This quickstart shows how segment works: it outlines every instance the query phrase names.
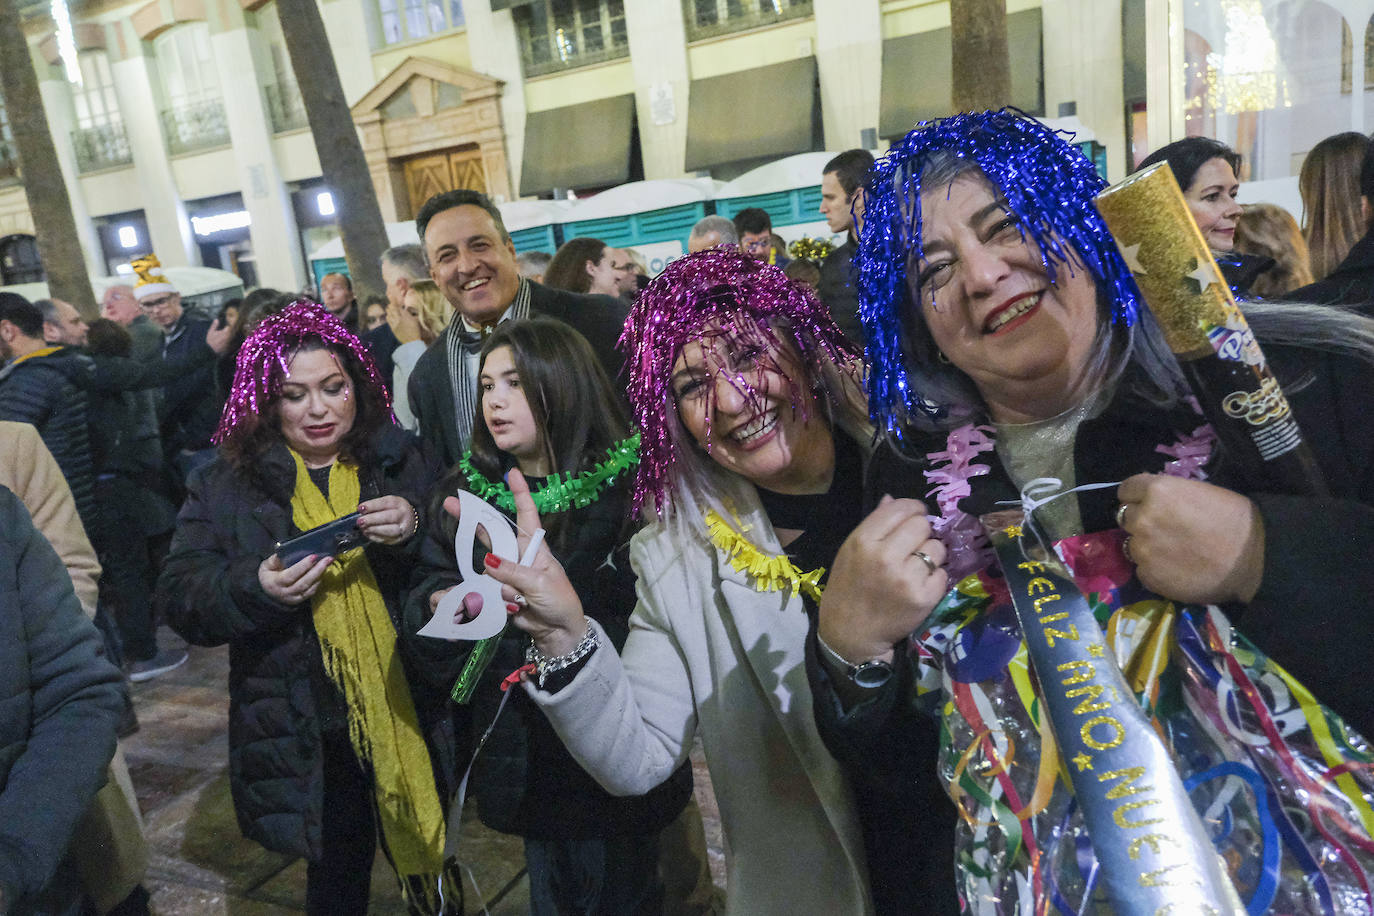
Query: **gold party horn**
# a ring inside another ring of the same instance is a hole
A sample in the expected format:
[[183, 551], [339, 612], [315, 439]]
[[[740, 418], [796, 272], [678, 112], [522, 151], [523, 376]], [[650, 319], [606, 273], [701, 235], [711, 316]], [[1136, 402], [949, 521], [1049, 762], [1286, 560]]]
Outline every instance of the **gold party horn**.
[[1138, 172], [1101, 192], [1095, 202], [1140, 290], [1229, 458], [1239, 465], [1246, 483], [1295, 494], [1326, 495], [1327, 489], [1285, 397], [1189, 209], [1167, 161]]

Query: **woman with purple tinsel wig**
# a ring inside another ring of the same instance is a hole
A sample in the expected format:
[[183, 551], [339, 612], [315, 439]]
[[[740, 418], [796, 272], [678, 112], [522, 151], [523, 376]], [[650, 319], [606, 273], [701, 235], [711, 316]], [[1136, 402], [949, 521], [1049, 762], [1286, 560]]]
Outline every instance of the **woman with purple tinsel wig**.
[[[159, 601], [174, 629], [195, 645], [230, 647], [230, 776], [236, 814], [245, 835], [272, 850], [307, 859], [306, 907], [309, 914], [366, 914], [372, 865], [379, 842], [394, 870], [411, 913], [461, 913], [461, 887], [443, 864], [444, 812], [426, 733], [438, 724], [443, 701], [410, 692], [411, 639], [396, 630], [400, 600], [418, 544], [419, 509], [438, 472], [394, 422], [387, 394], [370, 355], [357, 337], [317, 303], [297, 302], [261, 321], [239, 349], [234, 385], [217, 434], [219, 457], [193, 477], [158, 588]], [[281, 542], [348, 516], [355, 517], [345, 540], [318, 541], [297, 560]]]
[[[1106, 185], [1076, 147], [1032, 118], [1007, 111], [961, 115], [920, 125], [879, 160], [867, 185], [859, 264], [871, 412], [887, 440], [870, 461], [866, 502], [906, 495], [925, 500], [953, 589], [938, 603], [864, 600], [820, 605], [819, 633], [841, 656], [837, 664], [822, 648], [814, 701], [821, 733], [860, 793], [868, 782], [886, 785], [894, 798], [884, 815], [894, 833], [932, 838], [932, 816], [958, 823], [952, 847], [961, 910], [979, 914], [1112, 912], [1100, 857], [1105, 830], [1088, 838], [1081, 802], [1066, 782], [1071, 767], [1105, 781], [1122, 775], [1085, 752], [1117, 747], [1090, 732], [1057, 737], [1049, 727], [1042, 684], [1061, 673], [1032, 670], [1008, 586], [978, 519], [1042, 485], [1064, 497], [1043, 503], [1025, 524], [1066, 563], [1103, 632], [1084, 652], [1120, 666], [1210, 835], [1190, 834], [1214, 845], [1247, 912], [1353, 913], [1374, 911], [1374, 786], [1364, 739], [1374, 722], [1368, 697], [1368, 647], [1374, 637], [1374, 437], [1366, 410], [1374, 381], [1374, 323], [1316, 307], [1250, 303], [1244, 310], [1333, 491], [1322, 500], [1274, 493], [1219, 450], [1093, 199]], [[1145, 787], [1114, 788], [1118, 827], [1153, 825]], [[853, 673], [896, 646], [900, 669], [882, 684], [863, 684]], [[1131, 860], [1158, 848], [1186, 828], [1169, 821], [1129, 850]], [[959, 813], [925, 807], [930, 784], [942, 786]], [[939, 746], [919, 743], [921, 723], [939, 722]], [[1176, 912], [1203, 912], [1200, 901], [1181, 890]], [[1084, 688], [1075, 715], [1101, 709]], [[920, 912], [940, 912], [924, 886]], [[894, 846], [889, 855], [917, 854], [915, 846]], [[1140, 785], [1160, 783], [1142, 768]]]
[[[664, 780], [685, 760], [697, 735], [703, 742], [727, 840], [728, 912], [743, 914], [800, 912], [873, 913], [864, 840], [853, 794], [817, 735], [805, 668], [809, 610], [818, 602], [850, 601], [866, 587], [885, 587], [885, 601], [932, 602], [944, 589], [940, 549], [915, 501], [888, 503], [861, 525], [862, 474], [873, 435], [863, 409], [857, 356], [812, 291], [734, 248], [720, 248], [679, 259], [647, 287], [632, 310], [624, 337], [632, 401], [643, 442], [635, 496], [650, 522], [630, 547], [640, 598], [623, 651], [617, 654], [546, 553], [529, 568], [503, 563], [487, 571], [503, 582], [516, 625], [533, 634], [536, 671], [525, 686], [577, 760], [613, 794], [641, 794]], [[534, 531], [539, 520], [519, 480], [512, 480], [523, 530]], [[872, 549], [845, 542], [857, 525]]]

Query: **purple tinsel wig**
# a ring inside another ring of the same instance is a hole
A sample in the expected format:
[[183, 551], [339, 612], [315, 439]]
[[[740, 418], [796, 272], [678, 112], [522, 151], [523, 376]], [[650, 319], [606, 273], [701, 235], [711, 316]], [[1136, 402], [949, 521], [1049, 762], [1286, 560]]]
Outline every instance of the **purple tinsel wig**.
[[352, 380], [357, 385], [367, 385], [376, 389], [381, 404], [389, 411], [390, 396], [368, 348], [321, 304], [301, 299], [262, 320], [243, 343], [237, 354], [234, 381], [213, 440], [218, 445], [252, 431], [270, 403], [278, 397], [292, 358], [304, 343], [318, 342], [328, 349], [349, 352], [360, 364], [365, 377]]
[[965, 160], [989, 180], [1018, 221], [1024, 238], [1038, 247], [1051, 283], [1058, 269], [1085, 269], [1096, 281], [1100, 296], [1114, 320], [1128, 327], [1136, 321], [1141, 297], [1106, 225], [1094, 205], [1095, 196], [1107, 185], [1091, 161], [1057, 132], [1015, 109], [964, 114], [921, 123], [877, 162], [866, 186], [861, 241], [855, 260], [859, 276], [860, 317], [864, 325], [870, 364], [868, 387], [870, 410], [880, 429], [899, 434], [903, 418], [921, 414], [939, 421], [946, 413], [939, 390], [929, 390], [937, 370], [924, 369], [938, 356], [932, 342], [915, 343], [925, 323], [907, 272], [922, 256], [922, 177], [933, 161]]
[[643, 443], [633, 499], [636, 512], [651, 498], [655, 510], [662, 513], [676, 479], [675, 455], [685, 431], [677, 418], [675, 400], [670, 382], [675, 362], [686, 343], [721, 338], [754, 340], [773, 345], [786, 340], [809, 368], [827, 360], [842, 366], [857, 360], [859, 354], [835, 324], [829, 312], [809, 287], [789, 279], [782, 270], [748, 256], [734, 246], [706, 250], [676, 260], [648, 285], [632, 307], [619, 346], [626, 355], [629, 396]]

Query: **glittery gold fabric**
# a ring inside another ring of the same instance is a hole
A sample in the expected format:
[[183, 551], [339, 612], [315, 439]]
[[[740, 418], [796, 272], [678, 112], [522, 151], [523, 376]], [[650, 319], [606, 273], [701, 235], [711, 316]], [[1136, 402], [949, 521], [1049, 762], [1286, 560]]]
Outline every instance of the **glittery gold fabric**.
[[1152, 313], [1158, 321], [1173, 352], [1183, 359], [1212, 354], [1208, 331], [1234, 323], [1239, 312], [1210, 251], [1191, 214], [1168, 164], [1163, 161], [1100, 192], [1095, 202]]

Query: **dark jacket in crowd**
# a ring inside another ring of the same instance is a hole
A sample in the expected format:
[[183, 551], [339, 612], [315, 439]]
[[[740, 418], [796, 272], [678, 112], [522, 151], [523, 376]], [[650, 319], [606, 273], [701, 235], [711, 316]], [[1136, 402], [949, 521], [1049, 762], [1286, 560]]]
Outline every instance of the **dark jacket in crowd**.
[[361, 339], [366, 345], [377, 363], [378, 369], [388, 390], [392, 389], [394, 370], [394, 352], [400, 344], [389, 324], [384, 322], [376, 328], [362, 334]]
[[156, 417], [148, 413], [149, 403], [141, 394], [170, 384], [211, 364], [215, 354], [206, 346], [177, 358], [144, 361], [126, 357], [87, 353], [85, 360], [70, 360], [62, 367], [70, 380], [87, 395], [91, 446], [94, 468], [97, 475], [116, 473], [135, 478], [156, 473], [162, 461]]
[[140, 314], [126, 327], [131, 339], [130, 357], [142, 361], [147, 361], [160, 358], [164, 339], [161, 329], [144, 314]]
[[855, 248], [853, 241], [847, 238], [845, 243], [832, 250], [820, 266], [820, 279], [817, 290], [820, 299], [827, 307], [836, 323], [849, 339], [862, 349], [864, 345], [864, 336], [858, 313], [857, 291], [852, 274], [852, 258]]
[[1367, 306], [1362, 311], [1369, 313], [1374, 302], [1374, 231], [1358, 240], [1343, 261], [1326, 277], [1314, 283], [1285, 294], [1282, 298], [1292, 302]]
[[[326, 718], [340, 714], [343, 699], [326, 674], [309, 604], [293, 607], [280, 604], [263, 592], [257, 570], [279, 542], [299, 533], [293, 523], [290, 502], [297, 472], [285, 444], [277, 443], [246, 471], [238, 471], [221, 456], [193, 474], [158, 587], [156, 604], [173, 628], [192, 644], [208, 646], [229, 644], [229, 764], [235, 809], [244, 835], [274, 851], [318, 861], [322, 856], [322, 736]], [[359, 472], [363, 500], [393, 493], [406, 498], [424, 514], [423, 496], [436, 480], [437, 469], [407, 432], [387, 425], [374, 442], [375, 459]], [[394, 622], [399, 621], [403, 591], [420, 538], [412, 537], [408, 543], [392, 548], [369, 542], [365, 552]], [[445, 728], [436, 711], [448, 699], [413, 690], [422, 728]], [[406, 655], [409, 635], [398, 627], [398, 646], [409, 675], [415, 671]], [[432, 746], [446, 747], [451, 742], [429, 734]], [[440, 762], [439, 772], [451, 772], [451, 762]]]
[[26, 423], [34, 426], [59, 465], [75, 499], [84, 527], [91, 532], [95, 523], [94, 473], [89, 432], [86, 394], [72, 380], [73, 375], [91, 369], [91, 359], [77, 348], [64, 346], [14, 361], [0, 371], [0, 419]]
[[26, 509], [12, 492], [0, 486], [0, 886], [8, 913], [63, 912], [79, 893], [79, 885], [69, 876], [53, 881], [82, 816], [106, 779], [106, 768], [115, 750], [115, 731], [122, 707], [119, 672], [101, 656], [102, 639], [77, 602], [70, 576], [50, 544], [36, 530]]
[[1277, 263], [1273, 257], [1231, 251], [1215, 254], [1215, 260], [1223, 277], [1237, 299], [1253, 298], [1252, 290], [1255, 283], [1261, 276], [1273, 268]]
[[170, 456], [182, 450], [197, 451], [211, 447], [211, 439], [218, 425], [223, 404], [216, 392], [213, 352], [204, 341], [211, 321], [184, 315], [164, 341], [163, 360], [171, 362], [183, 362], [194, 359], [197, 363], [196, 368], [163, 386], [160, 420], [164, 452]]
[[[469, 792], [476, 796], [481, 822], [498, 831], [542, 840], [561, 840], [656, 834], [681, 812], [692, 792], [691, 763], [684, 763], [668, 780], [641, 797], [612, 797], [574, 761], [541, 711], [522, 690], [513, 690], [498, 720], [502, 679], [523, 665], [529, 636], [509, 625], [470, 702], [470, 715], [458, 714], [471, 731], [456, 756], [464, 766], [482, 733], [496, 720], [496, 726], [473, 764]], [[613, 487], [589, 506], [567, 512], [549, 542], [588, 612], [600, 623], [618, 650], [629, 634], [629, 617], [636, 604], [635, 577], [629, 561], [628, 486]], [[429, 621], [429, 595], [459, 583], [454, 552], [455, 521], [435, 510], [415, 575], [416, 586], [406, 604], [404, 626], [413, 633]], [[474, 643], [430, 640], [445, 658], [425, 669], [433, 680], [431, 690], [440, 695], [450, 692]], [[537, 491], [545, 481], [532, 477], [529, 485]], [[474, 557], [474, 569], [481, 570], [480, 557]]]
[[[1365, 736], [1374, 732], [1374, 703], [1367, 688], [1368, 648], [1374, 641], [1374, 566], [1368, 559], [1374, 537], [1374, 426], [1367, 421], [1368, 392], [1374, 389], [1374, 367], [1336, 354], [1265, 344], [1264, 349], [1333, 493], [1326, 499], [1270, 494], [1241, 476], [1235, 464], [1216, 454], [1206, 467], [1209, 482], [1246, 494], [1260, 508], [1266, 537], [1263, 582], [1252, 603], [1225, 609], [1238, 630], [1311, 690], [1315, 696]], [[909, 672], [895, 676], [871, 698], [844, 713], [823, 670], [813, 659], [810, 668], [819, 733], [856, 786], [889, 798], [884, 820], [892, 835], [892, 862], [912, 861], [914, 873], [934, 866], [916, 861], [919, 851], [940, 850], [938, 866], [953, 882], [953, 810], [936, 782], [937, 724], [900, 701], [910, 695]], [[1186, 404], [1170, 412], [1120, 392], [1103, 415], [1082, 422], [1074, 444], [1077, 483], [1119, 481], [1141, 472], [1160, 473], [1168, 457], [1155, 451], [1203, 422]], [[871, 461], [864, 496], [871, 510], [883, 494], [928, 500], [925, 455], [947, 447], [942, 433], [908, 436], [909, 461], [885, 447]], [[1018, 492], [994, 451], [982, 456], [991, 472], [970, 478], [972, 493], [959, 502], [961, 510], [976, 515], [991, 511], [1003, 500], [1020, 501]], [[1085, 532], [1115, 528], [1116, 489], [1106, 488], [1077, 494]], [[956, 912], [950, 897], [929, 912]], [[911, 880], [931, 880], [939, 888], [945, 878], [912, 874]]]
[[[624, 302], [616, 298], [598, 295], [584, 295], [553, 289], [531, 281], [531, 316], [546, 316], [564, 321], [585, 336], [611, 381], [613, 390], [624, 393], [623, 358], [615, 346], [623, 330], [628, 311]], [[408, 387], [410, 406], [419, 423], [420, 435], [433, 447], [444, 467], [452, 466], [465, 451], [465, 444], [459, 439], [452, 387], [449, 373], [447, 335], [445, 331], [421, 356], [410, 376]], [[462, 321], [461, 317], [455, 313], [453, 321]]]

